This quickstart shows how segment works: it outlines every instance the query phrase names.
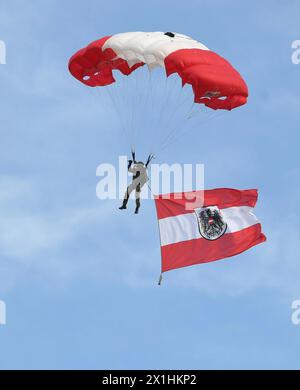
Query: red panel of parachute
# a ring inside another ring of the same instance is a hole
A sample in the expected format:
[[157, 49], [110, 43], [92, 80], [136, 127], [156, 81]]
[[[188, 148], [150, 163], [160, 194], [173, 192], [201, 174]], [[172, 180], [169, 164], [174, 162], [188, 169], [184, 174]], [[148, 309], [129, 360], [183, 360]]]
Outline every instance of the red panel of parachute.
[[[192, 85], [196, 103], [201, 103], [213, 109], [225, 109], [229, 110], [242, 105], [247, 102], [248, 91], [247, 86], [239, 73], [233, 68], [229, 62], [217, 54], [209, 50], [193, 49], [182, 49], [169, 54], [165, 59], [165, 65], [167, 76], [177, 72], [182, 79], [183, 85], [188, 84]], [[115, 68], [125, 75], [129, 75], [136, 69], [145, 64], [141, 61], [130, 68], [126, 61], [120, 58], [116, 58], [116, 54], [113, 50], [109, 48], [102, 50], [103, 45], [111, 36], [107, 36], [89, 44], [86, 48], [80, 50], [72, 56], [69, 62], [69, 69], [72, 75], [80, 81], [88, 86], [92, 87], [109, 85], [115, 81], [112, 72]]]
[[[248, 90], [247, 86], [241, 76], [232, 66], [229, 62], [217, 54], [209, 50], [193, 49], [182, 49], [172, 53], [165, 58], [165, 64], [167, 76], [177, 72], [181, 78], [183, 84], [191, 84], [194, 92], [196, 103], [202, 103], [213, 109], [225, 109], [229, 110], [247, 103]], [[218, 93], [215, 97], [214, 95], [217, 90]]]
[[93, 42], [86, 47], [80, 50], [72, 56], [69, 62], [69, 69], [72, 75], [77, 79], [88, 86], [92, 87], [108, 85], [116, 81], [115, 80], [112, 73], [112, 70], [116, 69], [120, 71], [125, 75], [129, 75], [136, 69], [145, 63], [139, 63], [130, 68], [128, 64], [125, 60], [119, 58], [115, 59], [116, 54], [113, 50], [109, 48], [102, 50], [103, 45], [111, 36], [107, 36]]

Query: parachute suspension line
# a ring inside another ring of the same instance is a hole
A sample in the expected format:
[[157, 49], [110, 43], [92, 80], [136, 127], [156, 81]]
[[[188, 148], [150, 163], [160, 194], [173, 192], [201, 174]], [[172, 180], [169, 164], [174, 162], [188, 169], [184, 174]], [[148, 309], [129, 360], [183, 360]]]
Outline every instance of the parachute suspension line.
[[[189, 130], [180, 127], [185, 127], [185, 122], [201, 114], [207, 114], [204, 119], [209, 120], [217, 114], [213, 110], [205, 111], [199, 108], [199, 104], [192, 103], [186, 111], [186, 103], [191, 97], [189, 93], [186, 95], [184, 87], [178, 88], [174, 93], [174, 89], [180, 79], [175, 77], [173, 79], [165, 78], [165, 87], [161, 89], [161, 85], [158, 78], [159, 74], [155, 74], [154, 80], [152, 72], [147, 70], [148, 75], [144, 74], [141, 80], [138, 73], [145, 72], [147, 66], [136, 69], [131, 75], [121, 77], [111, 86], [104, 88], [112, 103], [114, 109], [118, 116], [125, 135], [128, 140], [132, 150], [135, 151], [136, 143], [140, 128], [146, 126], [150, 128], [152, 141], [150, 147], [147, 147], [148, 151], [157, 156], [159, 154]], [[159, 143], [159, 147], [155, 154], [153, 150], [154, 143]], [[160, 103], [159, 110], [155, 110], [155, 104]], [[157, 136], [163, 132], [163, 137]], [[169, 106], [173, 108], [168, 111]], [[174, 118], [177, 118], [174, 125]], [[133, 83], [135, 88], [131, 88]], [[160, 96], [164, 96], [163, 101]], [[195, 125], [200, 125], [201, 121]], [[146, 108], [146, 112], [142, 111]], [[124, 112], [122, 116], [122, 108]], [[151, 122], [155, 124], [151, 126]]]
[[127, 132], [127, 130], [125, 120], [123, 120], [123, 117], [118, 107], [118, 105], [115, 100], [115, 98], [113, 94], [113, 90], [110, 89], [110, 86], [108, 86], [105, 90], [106, 94], [110, 100], [112, 106], [118, 117], [122, 128], [126, 136]]
[[[152, 77], [152, 73], [156, 70], [152, 70], [151, 72], [150, 70], [151, 76], [150, 80], [151, 84], [151, 88], [150, 92], [151, 96], [151, 108], [149, 116], [149, 124], [148, 122], [149, 131], [151, 132], [152, 136], [151, 144], [149, 146], [149, 151], [152, 151], [154, 143], [157, 141], [158, 135], [158, 116], [159, 118], [157, 107], [157, 103], [158, 101], [157, 96], [159, 89], [159, 84], [156, 78], [158, 77], [158, 73], [154, 73], [154, 81]], [[166, 89], [164, 88], [163, 90], [165, 94], [166, 93]], [[162, 110], [162, 107], [160, 105], [159, 110]]]
[[[150, 70], [150, 91], [149, 89], [150, 97], [150, 107], [148, 128], [149, 128], [152, 134], [152, 144], [154, 143], [157, 138], [157, 128], [156, 124], [157, 120], [156, 117], [157, 111], [155, 105], [156, 102], [157, 104], [157, 96], [159, 89], [160, 84], [157, 80], [158, 73], [155, 73], [156, 70]], [[152, 145], [151, 144], [150, 149], [151, 150], [152, 149]]]
[[[161, 125], [163, 126], [167, 125], [166, 119], [169, 117], [167, 108], [168, 108], [170, 100], [174, 94], [175, 88], [176, 86], [177, 87], [176, 83], [177, 81], [175, 77], [173, 77], [173, 81], [170, 77], [167, 77], [167, 81], [169, 85], [168, 93], [164, 107], [163, 115], [161, 119]], [[176, 106], [173, 101], [173, 103], [171, 105], [173, 104], [174, 109], [171, 110], [171, 114], [172, 116], [172, 112], [176, 112]], [[178, 90], [176, 87], [177, 90], [178, 92]]]
[[[160, 84], [158, 81], [158, 73], [155, 68], [155, 70], [149, 70], [150, 76], [150, 86], [149, 90], [150, 98], [150, 105], [148, 113], [148, 120], [147, 127], [151, 135], [152, 141], [151, 139], [151, 144], [149, 147], [150, 151], [152, 149], [152, 145], [155, 141], [157, 138], [157, 130], [158, 112], [157, 105], [158, 101], [157, 96], [159, 90]], [[161, 107], [158, 108], [161, 109]], [[165, 93], [165, 88], [164, 91]]]
[[[143, 88], [144, 92], [145, 99], [143, 107], [144, 107], [144, 111], [142, 114], [142, 120], [140, 126], [143, 127], [146, 125], [151, 127], [149, 127], [150, 132], [152, 131], [151, 122], [153, 118], [153, 97], [152, 90], [153, 92], [152, 77], [152, 71], [149, 69], [145, 68], [145, 72], [147, 73], [147, 75], [145, 74], [145, 88]], [[151, 152], [149, 156], [152, 155], [152, 146], [149, 147], [151, 148], [147, 148], [147, 152]], [[155, 138], [155, 134], [152, 138], [152, 143]], [[151, 159], [149, 162], [150, 163]]]
[[[174, 134], [181, 125], [181, 122], [185, 121], [185, 115], [181, 118], [179, 118], [179, 121], [176, 121], [176, 126], [172, 128], [171, 129], [172, 121], [172, 120], [177, 113], [178, 111], [176, 110], [179, 105], [180, 104], [178, 104], [182, 95], [183, 88], [181, 88], [181, 94], [179, 94], [179, 98], [175, 105], [175, 108], [173, 112], [174, 114], [170, 119], [168, 124], [166, 134], [163, 139], [161, 143], [162, 144], [163, 144], [168, 141], [168, 140], [171, 136], [172, 138], [173, 132]], [[190, 98], [189, 96], [184, 99], [183, 104], [181, 104], [180, 107], [185, 105], [184, 104], [189, 98]], [[192, 107], [193, 105], [195, 103], [192, 103]]]
[[193, 131], [196, 126], [198, 127], [199, 126], [203, 123], [208, 121], [213, 118], [216, 114], [215, 112], [210, 118], [204, 118], [196, 123], [191, 127], [187, 126], [183, 131], [179, 131], [179, 127], [176, 126], [173, 130], [169, 137], [164, 143], [159, 151], [160, 154], [163, 150], [164, 150], [170, 145], [176, 141], [184, 135], [189, 131]]
[[121, 98], [120, 107], [124, 110], [122, 111], [127, 110], [124, 113], [125, 118], [127, 118], [127, 130], [132, 150], [135, 150], [135, 140], [133, 134], [132, 124], [133, 110], [133, 104], [132, 100], [130, 84], [131, 80], [129, 80], [129, 78], [131, 76], [123, 75], [121, 77], [122, 82], [120, 83], [123, 84], [119, 86], [118, 94]]
[[[197, 105], [197, 112], [200, 112], [198, 105], [193, 101], [186, 112], [185, 108], [187, 102], [194, 98], [191, 90], [184, 87], [186, 86], [182, 86], [179, 88], [177, 88], [179, 92], [177, 96], [176, 102], [177, 103], [173, 104], [174, 108], [169, 116], [166, 127], [164, 130], [165, 135], [161, 143], [162, 144], [168, 143], [168, 140], [174, 136], [174, 135], [181, 126], [185, 125], [184, 121], [185, 122], [193, 116], [193, 108]], [[176, 118], [176, 124], [177, 125], [173, 126], [174, 120]], [[179, 83], [180, 78], [176, 78]]]
[[[169, 133], [162, 144], [157, 154], [159, 153], [159, 154], [163, 151], [177, 139], [181, 137], [181, 135], [186, 133], [187, 131], [191, 131], [191, 127], [189, 126], [184, 126], [184, 119], [182, 119], [180, 123], [173, 128]], [[199, 123], [196, 124], [199, 125]], [[179, 125], [182, 124], [182, 126]]]
[[[130, 76], [126, 76], [129, 84], [131, 82], [136, 85], [135, 86], [134, 90], [131, 89], [130, 93], [131, 95], [131, 112], [130, 125], [130, 129], [132, 136], [132, 137], [134, 144], [136, 143], [135, 134], [135, 114], [137, 110], [136, 104], [137, 86], [137, 82], [136, 71], [133, 71]], [[132, 80], [129, 80], [129, 77], [133, 78], [132, 79]]]
[[137, 141], [137, 137], [138, 129], [137, 130], [138, 124], [138, 111], [139, 113], [138, 105], [140, 106], [138, 98], [139, 97], [138, 88], [137, 75], [136, 73], [140, 70], [138, 69], [133, 72], [133, 80], [135, 84], [135, 87], [133, 93], [133, 98], [132, 117], [132, 128], [134, 143], [138, 142]]
[[[201, 114], [204, 118], [192, 126], [192, 130], [197, 125], [216, 116], [218, 112], [208, 109], [206, 112], [202, 106], [193, 102], [187, 106], [187, 101], [191, 100], [191, 90], [182, 87], [178, 88], [178, 83], [180, 78], [174, 76], [173, 79], [164, 77], [165, 83], [160, 83], [161, 79], [162, 73], [154, 73], [154, 79], [151, 71], [144, 66], [137, 69], [130, 76], [123, 75], [117, 78], [115, 83], [105, 88], [106, 92], [119, 119], [122, 129], [127, 139], [132, 151], [135, 151], [137, 138], [140, 132], [140, 128], [147, 127], [151, 133], [150, 149], [147, 145], [147, 151], [156, 156], [160, 155], [167, 147], [185, 134], [187, 130], [191, 130], [191, 126], [185, 124]], [[154, 150], [153, 145], [158, 143], [158, 150]]]
[[[98, 106], [100, 105], [105, 107], [107, 109], [111, 109], [115, 112], [119, 122], [120, 126], [118, 126], [118, 130], [120, 131], [120, 134], [124, 136], [127, 142], [128, 142], [128, 134], [125, 123], [124, 119], [121, 114], [120, 109], [119, 111], [118, 106], [114, 100], [114, 98], [110, 89], [109, 86], [107, 87], [101, 87], [89, 88], [88, 90], [96, 104]], [[100, 97], [100, 102], [99, 100]]]
[[145, 119], [150, 122], [152, 120], [153, 104], [153, 97], [152, 92], [153, 88], [152, 79], [152, 72], [149, 68], [148, 70], [148, 77], [146, 91], [146, 98], [145, 103], [146, 113], [148, 110], [148, 118], [144, 118], [145, 121]]
[[[140, 133], [143, 126], [143, 117], [145, 117], [145, 112], [143, 112], [145, 109], [149, 94], [149, 88], [147, 88], [147, 84], [149, 84], [149, 77], [146, 81], [147, 76], [146, 75], [147, 70], [146, 65], [143, 65], [134, 72], [142, 74], [140, 76], [136, 75], [136, 102], [134, 108], [136, 114], [135, 118], [134, 135], [135, 139], [139, 140]], [[140, 80], [138, 84], [138, 76]], [[139, 89], [139, 83], [141, 87]]]
[[[175, 140], [180, 137], [180, 131], [178, 131], [180, 127], [184, 125], [186, 121], [193, 119], [201, 114], [203, 117], [201, 121], [194, 124], [193, 128], [201, 123], [205, 122], [219, 115], [220, 113], [219, 111], [215, 111], [210, 109], [206, 109], [201, 105], [193, 101], [191, 105], [187, 111], [182, 118], [178, 121], [176, 121], [176, 125], [169, 131], [167, 133], [163, 140], [160, 150], [164, 150], [167, 146]], [[187, 96], [181, 106], [185, 106], [185, 102], [191, 97]], [[178, 138], [176, 135], [178, 132]], [[191, 127], [187, 126], [189, 130], [189, 128]]]
[[165, 84], [163, 93], [163, 97], [164, 98], [160, 99], [161, 103], [161, 105], [160, 105], [157, 118], [154, 124], [154, 127], [157, 132], [157, 130], [160, 124], [163, 114], [166, 109], [169, 98], [169, 92], [170, 94], [168, 80], [166, 77], [165, 81]]
[[151, 125], [151, 121], [153, 117], [152, 115], [153, 111], [153, 91], [152, 74], [152, 70], [149, 69], [149, 76], [148, 80], [149, 84], [148, 83], [149, 89], [148, 87], [148, 92], [149, 100], [148, 98], [149, 104], [149, 118], [146, 118], [149, 120], [149, 124]]
[[[169, 142], [169, 139], [171, 139], [177, 131], [184, 123], [186, 121], [186, 117], [185, 112], [182, 118], [181, 118], [177, 121], [175, 126], [171, 128], [171, 120], [170, 120], [168, 128], [168, 131], [162, 140], [161, 144], [161, 148], [162, 147]], [[190, 108], [194, 105], [194, 101], [192, 104], [192, 106], [189, 106], [188, 112], [192, 109]], [[189, 97], [187, 97], [184, 101], [184, 102], [188, 100]], [[184, 106], [184, 104], [179, 106]], [[175, 112], [176, 114], [176, 109]]]
[[[196, 103], [193, 101], [191, 105], [186, 113], [184, 117], [184, 119], [191, 119], [193, 117], [193, 113]], [[202, 108], [203, 107], [198, 107], [199, 111], [197, 112], [200, 112]], [[204, 110], [203, 112], [205, 112]]]
[[135, 149], [137, 139], [139, 123], [139, 116], [142, 106], [142, 95], [143, 93], [142, 88], [139, 88], [141, 81], [138, 82], [138, 77], [137, 73], [140, 73], [140, 68], [138, 68], [129, 75], [124, 75], [122, 78], [122, 88], [120, 88], [120, 94], [122, 97], [122, 101], [121, 106], [125, 112], [125, 116], [127, 120], [128, 133], [131, 140], [132, 149]]
[[117, 114], [119, 118], [121, 126], [123, 129], [123, 130], [129, 141], [130, 146], [133, 147], [133, 143], [126, 125], [126, 121], [122, 119], [124, 118], [123, 117], [118, 107], [118, 105], [116, 102], [116, 100], [113, 91], [108, 87], [109, 88], [105, 88], [105, 90], [108, 96], [109, 96], [115, 111]]
[[142, 74], [140, 78], [140, 88], [137, 87], [137, 92], [139, 89], [139, 95], [137, 95], [137, 103], [136, 106], [140, 107], [137, 111], [139, 115], [137, 119], [137, 133], [139, 137], [142, 128], [150, 126], [150, 123], [152, 119], [153, 104], [152, 93], [153, 88], [152, 81], [152, 77], [151, 72], [147, 66], [148, 65], [144, 65], [141, 69]]
[[140, 115], [143, 108], [143, 97], [144, 93], [143, 84], [143, 75], [144, 71], [143, 66], [136, 69], [129, 77], [132, 77], [131, 81], [134, 87], [130, 89], [132, 96], [132, 113], [131, 120], [132, 136], [135, 143], [138, 142], [138, 139], [140, 131]]
[[167, 111], [167, 107], [169, 106], [169, 103], [171, 95], [171, 91], [173, 90], [174, 86], [174, 81], [173, 80], [166, 77], [166, 96], [163, 102], [162, 102], [163, 104], [161, 106], [162, 108], [160, 112], [160, 116], [158, 118], [158, 125], [163, 125], [164, 121], [164, 117]]
[[180, 100], [181, 100], [183, 91], [183, 87], [179, 88], [177, 88], [177, 95], [175, 96], [175, 100], [173, 104], [173, 108], [170, 112], [166, 119], [166, 127], [164, 127], [164, 132], [167, 134], [171, 126], [171, 122], [177, 113]]
[[207, 122], [215, 118], [216, 117], [220, 117], [220, 116], [225, 114], [227, 112], [224, 111], [220, 112], [214, 112], [208, 117], [210, 118], [206, 118], [194, 124], [192, 128], [187, 128], [183, 130], [185, 131], [176, 134], [176, 132], [175, 131], [175, 135], [164, 145], [159, 149], [158, 153], [156, 153], [156, 156], [160, 155], [168, 146], [176, 141], [184, 135], [185, 135], [187, 131], [192, 131], [197, 127], [204, 122], [208, 123]]
[[[168, 122], [172, 116], [178, 109], [171, 100], [171, 99], [174, 94], [175, 89], [176, 85], [176, 78], [172, 78], [166, 77], [164, 73], [162, 77], [165, 77], [165, 84], [164, 90], [162, 95], [162, 91], [158, 90], [158, 95], [156, 101], [160, 101], [161, 105], [159, 108], [158, 116], [154, 124], [153, 132], [154, 130], [157, 135], [153, 137], [150, 150], [153, 150], [154, 143], [162, 140], [156, 132], [165, 133], [165, 127], [168, 126]], [[180, 95], [180, 90], [178, 94], [177, 90], [177, 96]], [[172, 108], [172, 110], [169, 110], [170, 105]]]
[[[162, 118], [161, 125], [160, 124], [161, 128], [163, 134], [167, 134], [170, 127], [171, 121], [178, 112], [178, 103], [180, 99], [182, 92], [182, 88], [176, 88], [175, 100], [169, 105], [173, 108], [168, 112], [166, 109], [166, 114], [164, 118]], [[174, 92], [175, 90], [176, 85], [177, 81], [176, 78], [172, 78], [174, 79], [169, 81], [170, 85], [169, 93], [170, 92]], [[168, 107], [170, 94], [169, 94], [165, 103], [165, 107]], [[160, 143], [162, 142], [162, 139], [159, 139]], [[174, 93], [172, 94], [174, 97]]]
[[[133, 150], [135, 149], [135, 144], [136, 142], [134, 125], [135, 123], [135, 115], [138, 111], [136, 100], [139, 98], [136, 95], [138, 90], [136, 87], [134, 93], [132, 86], [133, 82], [137, 87], [137, 79], [134, 71], [129, 76], [117, 73], [118, 75], [114, 75], [117, 79], [113, 87], [109, 90], [111, 99], [116, 110], [124, 121], [123, 127], [125, 128], [126, 135]], [[123, 115], [120, 113], [123, 112]]]

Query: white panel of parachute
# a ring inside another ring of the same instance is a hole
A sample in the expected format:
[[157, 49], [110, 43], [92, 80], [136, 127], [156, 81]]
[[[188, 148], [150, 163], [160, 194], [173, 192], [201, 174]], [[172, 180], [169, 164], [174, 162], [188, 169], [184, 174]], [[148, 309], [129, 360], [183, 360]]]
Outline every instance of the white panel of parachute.
[[165, 67], [165, 58], [170, 54], [181, 49], [194, 49], [209, 50], [205, 45], [185, 35], [176, 33], [148, 32], [129, 32], [125, 33], [122, 33], [111, 36], [103, 45], [103, 50], [110, 48], [116, 53], [117, 57], [124, 59], [128, 63], [129, 67], [141, 62], [145, 63], [149, 68], [150, 70], [158, 66]]

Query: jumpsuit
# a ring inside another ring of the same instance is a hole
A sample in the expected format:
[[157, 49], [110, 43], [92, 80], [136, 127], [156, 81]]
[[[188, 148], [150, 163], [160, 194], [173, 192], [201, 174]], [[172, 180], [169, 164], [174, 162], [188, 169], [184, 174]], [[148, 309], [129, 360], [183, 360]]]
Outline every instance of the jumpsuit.
[[128, 167], [128, 171], [133, 174], [133, 178], [132, 182], [127, 188], [124, 198], [123, 203], [120, 209], [126, 209], [127, 205], [130, 195], [135, 190], [136, 206], [135, 213], [137, 214], [139, 210], [140, 206], [140, 196], [142, 188], [144, 185], [149, 179], [147, 173], [147, 169], [143, 162], [137, 162], [133, 166], [131, 162]]

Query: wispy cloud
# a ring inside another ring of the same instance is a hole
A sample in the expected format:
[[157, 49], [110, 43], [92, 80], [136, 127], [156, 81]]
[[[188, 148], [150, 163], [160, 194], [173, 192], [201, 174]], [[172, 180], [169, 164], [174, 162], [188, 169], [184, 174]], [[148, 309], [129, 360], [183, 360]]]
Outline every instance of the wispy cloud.
[[1, 203], [0, 212], [1, 216], [0, 223], [0, 251], [3, 256], [13, 259], [25, 261], [30, 261], [42, 253], [46, 253], [72, 240], [79, 234], [81, 229], [101, 218], [103, 221], [107, 216], [107, 212], [103, 206], [95, 207], [79, 206], [74, 209], [67, 208], [57, 209], [53, 212], [49, 209], [45, 210], [33, 210], [33, 205], [42, 194], [38, 194], [36, 185], [29, 180], [5, 177], [0, 180], [0, 197]]

